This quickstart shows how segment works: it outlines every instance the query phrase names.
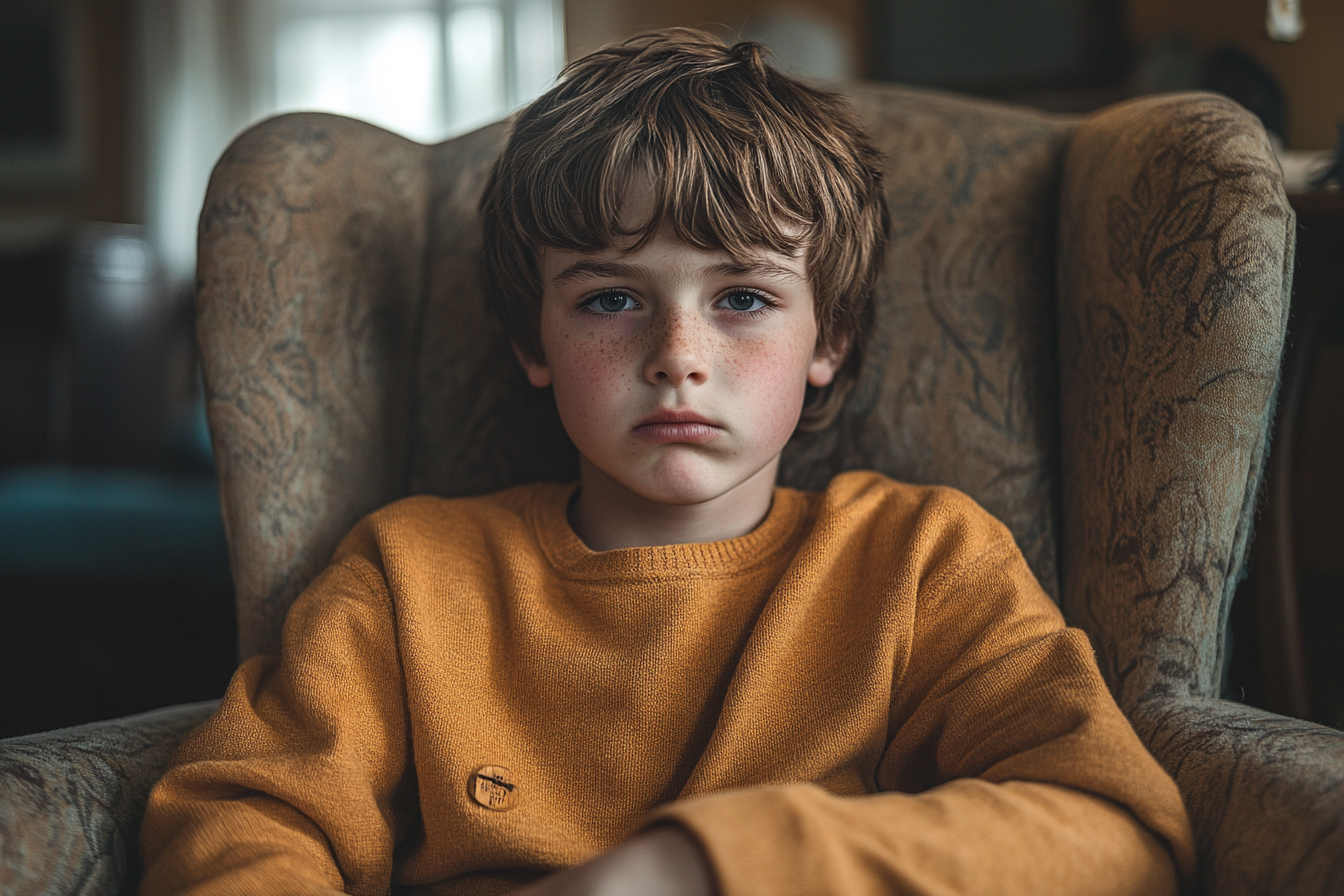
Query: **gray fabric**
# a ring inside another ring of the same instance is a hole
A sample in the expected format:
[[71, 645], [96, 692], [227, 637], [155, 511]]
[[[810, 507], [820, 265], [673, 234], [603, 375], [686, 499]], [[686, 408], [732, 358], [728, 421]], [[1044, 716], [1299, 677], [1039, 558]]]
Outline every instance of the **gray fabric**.
[[11, 896], [90, 896], [119, 893], [136, 878], [138, 829], [149, 790], [162, 773], [182, 737], [208, 717], [219, 701], [171, 707], [130, 717], [0, 741], [0, 894]]
[[506, 126], [497, 124], [432, 148], [430, 166], [434, 214], [426, 298], [418, 344], [419, 359], [413, 445], [408, 471], [407, 492], [455, 496], [487, 493], [537, 480], [561, 481], [577, 477], [577, 456], [561, 426], [550, 392], [532, 388], [526, 381], [506, 339], [489, 315], [478, 272], [481, 237], [476, 208], [491, 167], [506, 138]]
[[197, 283], [197, 329], [214, 451], [237, 598], [241, 656], [278, 650], [280, 626], [290, 603], [329, 559], [337, 542], [360, 516], [402, 493], [409, 429], [407, 422], [427, 229], [426, 147], [367, 124], [333, 115], [300, 114], [271, 119], [240, 136], [217, 163], [200, 220]]
[[1271, 147], [1258, 120], [1226, 98], [1200, 94], [1160, 97], [1118, 106], [1088, 120], [1075, 131], [1065, 160], [1060, 231], [1060, 346], [1063, 449], [1065, 612], [1091, 635], [1110, 686], [1125, 709], [1157, 695], [1220, 696], [1227, 617], [1244, 554], [1266, 447], [1288, 313], [1294, 220]]
[[1177, 782], [1193, 821], [1205, 892], [1222, 896], [1261, 894], [1344, 894], [1344, 732], [1221, 700], [1197, 697], [1154, 698], [1142, 704], [1130, 717], [1146, 744]]

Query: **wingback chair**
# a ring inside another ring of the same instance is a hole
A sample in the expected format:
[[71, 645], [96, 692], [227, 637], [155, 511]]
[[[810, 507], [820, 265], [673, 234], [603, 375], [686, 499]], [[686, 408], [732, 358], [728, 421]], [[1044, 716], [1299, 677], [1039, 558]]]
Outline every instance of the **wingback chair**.
[[[1043, 586], [1092, 640], [1106, 681], [1144, 740], [1180, 784], [1196, 829], [1203, 891], [1222, 895], [1344, 893], [1344, 733], [1221, 700], [1229, 608], [1252, 531], [1288, 314], [1295, 226], [1273, 155], [1257, 120], [1228, 100], [1205, 94], [1163, 96], [1116, 106], [1086, 118], [1060, 117], [923, 90], [859, 84], [851, 95], [886, 158], [893, 236], [876, 297], [878, 312], [860, 379], [834, 426], [793, 440], [781, 464], [784, 484], [819, 489], [838, 470], [870, 467], [901, 479], [957, 485], [1007, 523]], [[428, 147], [352, 119], [300, 113], [263, 122], [239, 138], [218, 162], [199, 224], [198, 331], [238, 605], [242, 656], [275, 649], [284, 612], [358, 517], [405, 493], [478, 494], [532, 480], [574, 478], [577, 462], [547, 394], [529, 387], [486, 309], [477, 272], [477, 199], [507, 130], [502, 124]], [[0, 743], [0, 890], [7, 893], [116, 893], [134, 885], [137, 830], [145, 796], [183, 733], [207, 715], [209, 703]]]

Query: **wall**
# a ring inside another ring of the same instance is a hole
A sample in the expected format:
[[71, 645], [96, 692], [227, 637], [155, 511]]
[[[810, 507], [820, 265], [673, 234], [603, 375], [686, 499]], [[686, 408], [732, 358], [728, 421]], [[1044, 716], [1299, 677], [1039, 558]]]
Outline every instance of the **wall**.
[[1278, 78], [1290, 101], [1288, 146], [1301, 150], [1333, 148], [1336, 122], [1344, 120], [1344, 0], [1300, 0], [1305, 27], [1302, 37], [1294, 43], [1275, 42], [1266, 37], [1264, 28], [1266, 0], [1129, 0], [1128, 27], [1132, 40], [1142, 45], [1176, 32], [1185, 35], [1197, 51], [1206, 52], [1224, 44], [1232, 44], [1249, 53]]
[[862, 40], [865, 0], [806, 0], [785, 3], [778, 0], [628, 0], [567, 0], [565, 17], [567, 53], [570, 61], [613, 41], [622, 39], [642, 30], [680, 25], [734, 32], [750, 17], [784, 9], [808, 12], [832, 21], [848, 36], [857, 54], [866, 43]]

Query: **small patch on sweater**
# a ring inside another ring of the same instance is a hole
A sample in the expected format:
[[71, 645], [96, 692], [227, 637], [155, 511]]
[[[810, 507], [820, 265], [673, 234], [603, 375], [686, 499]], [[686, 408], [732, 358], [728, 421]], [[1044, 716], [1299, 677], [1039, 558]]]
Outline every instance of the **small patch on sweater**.
[[471, 792], [473, 799], [483, 807], [498, 811], [506, 811], [514, 807], [517, 801], [517, 786], [509, 769], [501, 766], [485, 765], [473, 772]]

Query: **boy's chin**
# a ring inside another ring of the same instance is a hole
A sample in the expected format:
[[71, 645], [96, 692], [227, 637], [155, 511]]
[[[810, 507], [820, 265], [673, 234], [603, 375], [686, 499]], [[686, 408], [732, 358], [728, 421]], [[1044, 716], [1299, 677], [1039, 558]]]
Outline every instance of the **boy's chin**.
[[674, 485], [658, 484], [641, 487], [629, 488], [634, 494], [650, 502], [672, 506], [689, 506], [707, 503], [722, 497], [733, 489], [710, 484], [695, 483]]
[[768, 489], [773, 489], [776, 464], [772, 461], [754, 469], [733, 468], [696, 458], [688, 458], [679, 463], [661, 463], [651, 469], [632, 471], [603, 471], [591, 464], [591, 470], [618, 488], [651, 503], [676, 506], [698, 505], [732, 496], [735, 492], [753, 490], [753, 486]]

